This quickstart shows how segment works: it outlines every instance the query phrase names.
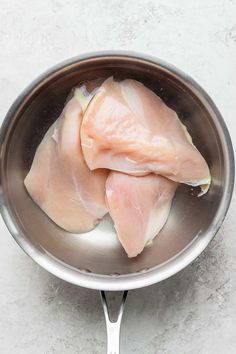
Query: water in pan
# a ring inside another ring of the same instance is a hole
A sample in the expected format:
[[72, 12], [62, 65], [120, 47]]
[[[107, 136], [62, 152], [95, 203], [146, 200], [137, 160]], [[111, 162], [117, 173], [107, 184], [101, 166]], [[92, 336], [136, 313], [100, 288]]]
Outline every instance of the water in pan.
[[[77, 70], [51, 81], [44, 87], [39, 90], [12, 124], [12, 142], [8, 147], [8, 162], [6, 166], [6, 176], [8, 183], [12, 187], [9, 191], [9, 206], [19, 227], [30, 242], [39, 244], [54, 257], [76, 269], [86, 269], [98, 274], [127, 274], [159, 265], [168, 260], [184, 249], [199, 233], [203, 232], [210, 214], [214, 214], [217, 206], [214, 202], [214, 195], [218, 192], [220, 185], [220, 165], [215, 163], [216, 159], [221, 160], [220, 152], [214, 130], [201, 104], [190, 93], [168, 77], [164, 81], [162, 73], [151, 74], [145, 70], [136, 67], [128, 69], [117, 68], [115, 76], [120, 78], [129, 77], [137, 78], [162, 96], [166, 103], [175, 109], [189, 129], [194, 141], [210, 164], [213, 177], [213, 183], [210, 192], [202, 198], [192, 198], [189, 187], [181, 186], [177, 191], [168, 222], [151, 247], [147, 247], [141, 255], [132, 260], [128, 259], [117, 240], [111, 223], [106, 219], [93, 231], [84, 235], [74, 235], [63, 231], [48, 219], [32, 201], [24, 189], [23, 180], [31, 164], [35, 150], [48, 128], [59, 115], [70, 89], [88, 77], [88, 72], [83, 72], [84, 78], [80, 77]], [[104, 68], [102, 76], [107, 77], [114, 73], [114, 69]], [[98, 71], [89, 71], [90, 78], [98, 78]], [[211, 133], [211, 142], [207, 139]], [[214, 145], [213, 150], [209, 144]]]

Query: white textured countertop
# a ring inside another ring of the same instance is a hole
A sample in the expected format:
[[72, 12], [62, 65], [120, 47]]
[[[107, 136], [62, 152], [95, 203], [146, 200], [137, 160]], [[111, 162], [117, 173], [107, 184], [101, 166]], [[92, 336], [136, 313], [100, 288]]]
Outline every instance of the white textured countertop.
[[[175, 0], [150, 1], [78, 0], [70, 1], [0, 0], [0, 114], [1, 120], [15, 98], [28, 83], [47, 68], [67, 58], [89, 51], [108, 49], [126, 49], [148, 53], [170, 62], [194, 77], [209, 93], [225, 118], [234, 143], [236, 139], [236, 0]], [[201, 257], [190, 266], [173, 278], [148, 288], [130, 292], [123, 320], [121, 347], [122, 353], [153, 354], [236, 354], [236, 200], [234, 195], [228, 215], [219, 233]], [[12, 238], [1, 220], [0, 225], [0, 354], [45, 354], [104, 353], [106, 336], [104, 319], [98, 293], [64, 283], [40, 268], [24, 254]]]

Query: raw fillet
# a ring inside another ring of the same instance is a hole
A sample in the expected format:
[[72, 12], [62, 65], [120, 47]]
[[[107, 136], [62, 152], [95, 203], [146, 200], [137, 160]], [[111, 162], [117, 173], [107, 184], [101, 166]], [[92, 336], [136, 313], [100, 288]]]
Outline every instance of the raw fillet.
[[31, 197], [48, 216], [59, 226], [68, 231], [76, 233], [90, 231], [107, 212], [105, 201], [105, 182], [107, 177], [108, 171], [104, 170], [98, 170], [91, 172], [84, 161], [80, 141], [80, 129], [83, 112], [86, 108], [88, 103], [92, 97], [84, 96], [83, 90], [77, 89], [73, 97], [66, 105], [61, 115], [48, 131], [37, 149], [31, 168], [24, 182], [27, 189]]
[[86, 110], [81, 129], [81, 142], [85, 160], [91, 170], [99, 168], [106, 168], [134, 175], [144, 175], [152, 172], [166, 177], [172, 180], [194, 186], [202, 186], [203, 193], [207, 191], [211, 179], [208, 165], [200, 153], [193, 144], [185, 126], [181, 123], [176, 113], [171, 109], [154, 93], [138, 81], [128, 79], [118, 83], [110, 78], [103, 83]]
[[106, 200], [108, 209], [111, 216], [120, 241], [122, 245], [129, 257], [134, 257], [141, 253], [146, 244], [150, 242], [159, 232], [165, 224], [168, 217], [171, 206], [172, 200], [178, 185], [177, 183], [158, 175], [151, 174], [146, 176], [138, 177], [132, 176], [125, 174], [111, 171], [106, 182]]

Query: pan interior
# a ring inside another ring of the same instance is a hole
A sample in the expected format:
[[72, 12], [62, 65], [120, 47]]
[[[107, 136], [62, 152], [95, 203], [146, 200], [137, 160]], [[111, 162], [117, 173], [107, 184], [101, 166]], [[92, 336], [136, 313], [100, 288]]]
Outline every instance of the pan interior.
[[[179, 254], [195, 240], [206, 233], [216, 212], [223, 194], [224, 186], [224, 157], [217, 128], [210, 112], [203, 104], [201, 97], [182, 80], [177, 75], [157, 64], [132, 58], [105, 57], [92, 60], [82, 60], [66, 66], [48, 75], [21, 101], [19, 108], [7, 125], [2, 151], [2, 187], [5, 192], [4, 201], [18, 233], [29, 243], [39, 250], [45, 252], [61, 262], [79, 271], [104, 275], [120, 275], [141, 272], [160, 265]], [[196, 195], [198, 191], [194, 191], [189, 187], [182, 185], [177, 190], [168, 221], [163, 229], [150, 247], [145, 248], [144, 253], [133, 259], [129, 259], [121, 247], [118, 241], [109, 217], [105, 217], [98, 227], [86, 234], [71, 234], [59, 228], [36, 206], [27, 193], [23, 183], [25, 177], [31, 165], [35, 150], [49, 127], [56, 119], [60, 113], [71, 88], [86, 80], [108, 77], [112, 75], [117, 79], [128, 78], [134, 78], [142, 82], [157, 93], [166, 103], [177, 112], [183, 123], [187, 126], [195, 144], [208, 162], [212, 175], [212, 184], [208, 193], [199, 199]]]

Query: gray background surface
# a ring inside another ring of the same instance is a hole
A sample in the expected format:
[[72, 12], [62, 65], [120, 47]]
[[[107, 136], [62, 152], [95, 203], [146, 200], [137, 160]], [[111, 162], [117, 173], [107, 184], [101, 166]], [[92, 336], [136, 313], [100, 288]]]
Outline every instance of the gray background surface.
[[[1, 121], [13, 100], [30, 81], [47, 68], [65, 59], [88, 51], [110, 49], [125, 49], [143, 52], [159, 57], [172, 63], [192, 76], [208, 91], [223, 114], [234, 142], [236, 138], [236, 0], [230, 0], [128, 1], [101, 0], [97, 1], [67, 0], [36, 1], [32, 0], [0, 0], [0, 115]], [[173, 354], [236, 354], [236, 201], [234, 196], [228, 215], [221, 230], [202, 256], [191, 265], [176, 276], [160, 284], [130, 293], [123, 320], [121, 349], [122, 353]], [[98, 293], [70, 285], [57, 279], [41, 269], [28, 258], [15, 243], [0, 219], [0, 354], [104, 353], [106, 336], [103, 316]]]

